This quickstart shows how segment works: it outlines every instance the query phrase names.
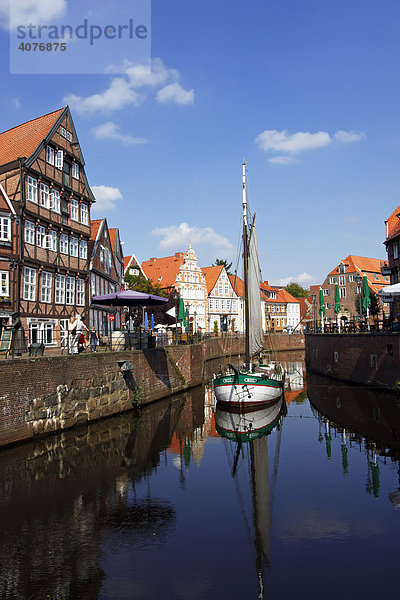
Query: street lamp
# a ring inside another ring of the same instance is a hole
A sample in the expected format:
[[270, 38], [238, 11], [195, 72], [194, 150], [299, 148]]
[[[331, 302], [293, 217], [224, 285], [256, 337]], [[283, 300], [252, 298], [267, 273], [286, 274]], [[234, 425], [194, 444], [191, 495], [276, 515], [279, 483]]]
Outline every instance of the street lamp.
[[194, 311], [194, 332], [196, 335], [197, 331], [197, 323], [196, 321], [197, 313], [198, 312]]
[[178, 304], [180, 297], [179, 293], [175, 288], [174, 291], [172, 295], [173, 300], [175, 304], [175, 341], [177, 345], [178, 343]]
[[[360, 289], [359, 294], [360, 313], [360, 320], [362, 316], [362, 298], [361, 289]], [[355, 280], [358, 286], [361, 288], [362, 281], [362, 277], [359, 275], [358, 274], [355, 278]]]

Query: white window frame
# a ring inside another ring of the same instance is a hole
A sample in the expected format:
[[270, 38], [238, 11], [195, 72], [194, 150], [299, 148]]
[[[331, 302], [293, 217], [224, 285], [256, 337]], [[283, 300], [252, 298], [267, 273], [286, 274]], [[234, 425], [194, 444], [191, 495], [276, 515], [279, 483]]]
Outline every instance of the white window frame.
[[63, 166], [63, 150], [59, 150], [56, 152], [55, 159], [55, 165], [57, 169], [62, 170]]
[[55, 153], [53, 148], [52, 147], [47, 145], [46, 148], [46, 162], [49, 164], [54, 166], [54, 161]]
[[24, 267], [24, 284], [23, 299], [33, 301], [36, 299], [36, 269], [28, 267]]
[[340, 298], [346, 298], [346, 289], [345, 287], [341, 287], [339, 288]]
[[80, 306], [84, 306], [85, 302], [85, 283], [83, 279], [77, 278], [76, 283], [76, 304]]
[[79, 180], [79, 165], [77, 162], [73, 162], [72, 165], [72, 178]]
[[11, 241], [11, 219], [8, 217], [0, 217], [0, 241]]
[[38, 197], [37, 180], [30, 176], [28, 176], [27, 179], [28, 186], [27, 193], [27, 200], [37, 204], [38, 202]]
[[50, 193], [49, 186], [41, 181], [40, 186], [40, 205], [46, 208], [50, 208]]
[[74, 305], [75, 303], [75, 278], [70, 276], [66, 276], [66, 304], [69, 305]]
[[69, 243], [70, 251], [70, 256], [73, 257], [78, 257], [78, 238], [73, 236], [70, 239]]
[[395, 242], [393, 245], [393, 259], [398, 259], [398, 242]]
[[81, 206], [81, 223], [85, 225], [88, 225], [89, 223], [89, 217], [88, 219], [89, 214], [88, 205], [84, 203], [82, 203]]
[[77, 199], [73, 198], [71, 200], [70, 207], [70, 211], [71, 219], [77, 222], [79, 222], [79, 203]]
[[86, 260], [87, 258], [87, 251], [88, 247], [87, 242], [86, 240], [80, 240], [79, 243], [79, 258]]
[[0, 296], [7, 297], [9, 297], [9, 272], [7, 271], [0, 271]]
[[52, 189], [51, 194], [51, 198], [50, 205], [51, 209], [55, 212], [60, 213], [61, 211], [60, 207], [61, 203], [60, 195], [60, 191], [56, 189]]
[[31, 244], [34, 245], [35, 243], [35, 226], [34, 222], [26, 220], [24, 224], [24, 239], [25, 243]]
[[[36, 341], [40, 343], [44, 343], [45, 346], [57, 346], [54, 337], [54, 332], [57, 321], [53, 319], [49, 320], [41, 320], [28, 318], [27, 322], [29, 330], [29, 342], [30, 344], [34, 343], [35, 339], [32, 334], [34, 330], [36, 333]], [[50, 334], [50, 338], [48, 342], [47, 335], [48, 331]]]
[[69, 238], [68, 234], [62, 233], [61, 232], [60, 239], [60, 253], [65, 255], [69, 255]]
[[41, 302], [47, 303], [51, 303], [52, 297], [52, 273], [43, 271], [41, 275]]
[[340, 275], [339, 278], [339, 284], [340, 286], [344, 286], [345, 284], [345, 277], [344, 275]]
[[50, 230], [47, 236], [47, 248], [53, 252], [57, 252], [58, 240], [58, 236], [56, 231], [54, 230]]
[[36, 243], [37, 247], [45, 248], [46, 246], [46, 231], [44, 226], [40, 225], [38, 225], [36, 229]]
[[58, 304], [65, 304], [65, 294], [66, 286], [65, 275], [57, 274], [55, 278], [55, 303]]

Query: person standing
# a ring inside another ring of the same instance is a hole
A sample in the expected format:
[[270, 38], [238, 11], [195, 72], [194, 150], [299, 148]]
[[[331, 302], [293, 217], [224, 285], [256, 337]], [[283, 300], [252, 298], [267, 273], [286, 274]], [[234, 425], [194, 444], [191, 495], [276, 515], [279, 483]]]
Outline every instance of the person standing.
[[92, 329], [90, 333], [90, 338], [92, 350], [94, 352], [96, 352], [96, 350], [98, 342], [98, 336], [94, 326]]

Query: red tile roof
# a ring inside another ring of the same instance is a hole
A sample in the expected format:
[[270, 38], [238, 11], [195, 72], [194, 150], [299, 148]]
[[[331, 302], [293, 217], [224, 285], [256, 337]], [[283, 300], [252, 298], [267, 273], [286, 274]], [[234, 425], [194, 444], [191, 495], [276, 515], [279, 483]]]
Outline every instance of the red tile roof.
[[2, 165], [15, 160], [20, 157], [24, 157], [28, 158], [35, 150], [40, 143], [47, 135], [61, 114], [64, 110], [64, 107], [53, 112], [19, 125], [0, 134], [0, 164]]
[[202, 268], [202, 271], [205, 277], [206, 281], [207, 289], [207, 293], [210, 294], [216, 283], [220, 275], [224, 265], [217, 265], [219, 266], [214, 266]]
[[284, 289], [280, 289], [277, 294], [277, 296], [283, 299], [281, 300], [287, 303], [299, 303], [299, 299], [297, 299]]
[[385, 239], [388, 239], [399, 233], [400, 229], [400, 219], [398, 215], [400, 215], [400, 204], [393, 212], [385, 222], [387, 226], [387, 238]]
[[124, 270], [126, 270], [132, 257], [132, 255], [128, 255], [130, 256], [125, 256], [124, 259]]
[[231, 275], [230, 273], [229, 278], [229, 279], [234, 290], [238, 296], [243, 298], [245, 293], [244, 286], [244, 281], [241, 279], [236, 275]]
[[[356, 273], [362, 276], [367, 276], [370, 288], [376, 293], [383, 287], [389, 285], [389, 283], [381, 273], [381, 267], [387, 265], [387, 261], [381, 259], [377, 259], [352, 255], [350, 255], [340, 262], [345, 265], [345, 274]], [[339, 265], [328, 274], [328, 277], [341, 275], [339, 273]]]
[[95, 220], [91, 220], [91, 240], [94, 241], [95, 241], [100, 227], [103, 220], [104, 219], [99, 219]]
[[142, 263], [142, 269], [149, 280], [151, 280], [154, 284], [158, 283], [163, 288], [168, 288], [174, 286], [180, 267], [184, 262], [184, 252], [179, 252], [171, 256], [159, 258], [153, 258]]
[[110, 229], [109, 230], [109, 234], [111, 245], [112, 251], [114, 255], [115, 252], [115, 243], [117, 228], [112, 228]]

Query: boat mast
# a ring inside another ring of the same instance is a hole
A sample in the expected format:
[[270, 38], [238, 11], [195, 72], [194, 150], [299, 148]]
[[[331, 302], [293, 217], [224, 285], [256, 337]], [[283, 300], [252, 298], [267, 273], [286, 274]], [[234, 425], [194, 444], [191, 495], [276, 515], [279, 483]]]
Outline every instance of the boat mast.
[[248, 219], [247, 202], [246, 179], [246, 162], [243, 158], [242, 167], [242, 201], [243, 223], [243, 249], [244, 271], [244, 279], [245, 295], [244, 299], [245, 309], [245, 366], [250, 369], [250, 342], [249, 335], [250, 337], [249, 308], [248, 285]]

